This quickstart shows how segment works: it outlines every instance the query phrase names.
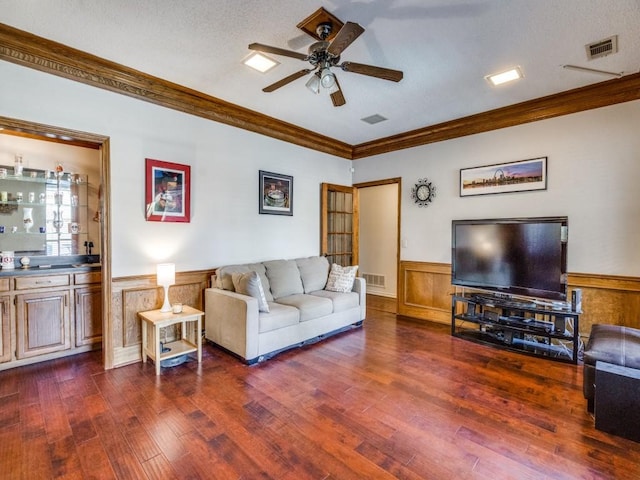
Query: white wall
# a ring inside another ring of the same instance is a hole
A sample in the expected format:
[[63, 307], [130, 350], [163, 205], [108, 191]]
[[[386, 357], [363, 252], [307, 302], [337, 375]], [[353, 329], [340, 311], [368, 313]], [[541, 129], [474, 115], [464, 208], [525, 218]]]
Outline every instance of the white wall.
[[[451, 219], [568, 215], [569, 219], [568, 267], [570, 272], [577, 272], [636, 276], [640, 275], [640, 134], [640, 100], [627, 103], [395, 152], [354, 162], [354, 183], [401, 176], [403, 181], [401, 238], [407, 242], [407, 247], [401, 249], [401, 259], [450, 263]], [[548, 156], [548, 188], [544, 191], [465, 197], [459, 197], [459, 169], [464, 168], [541, 157]], [[418, 179], [426, 176], [437, 186], [437, 196], [429, 208], [417, 208], [410, 199], [410, 189]]]
[[[112, 266], [114, 277], [154, 273], [157, 261], [174, 261], [178, 271], [205, 269], [229, 263], [276, 258], [291, 258], [319, 253], [319, 218], [320, 182], [351, 185], [351, 162], [242, 130], [192, 116], [5, 62], [0, 62], [0, 75], [3, 87], [0, 91], [0, 114], [4, 116], [109, 136], [111, 149]], [[192, 169], [192, 218], [189, 224], [147, 222], [144, 217], [144, 193], [145, 157], [190, 165]], [[258, 173], [259, 169], [294, 176], [293, 216], [258, 215]]]

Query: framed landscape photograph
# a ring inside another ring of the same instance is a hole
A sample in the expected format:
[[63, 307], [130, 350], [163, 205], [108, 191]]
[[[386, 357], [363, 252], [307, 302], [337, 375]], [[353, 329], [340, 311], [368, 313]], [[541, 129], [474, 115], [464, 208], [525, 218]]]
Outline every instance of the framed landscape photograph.
[[190, 222], [190, 166], [147, 158], [145, 167], [146, 187], [146, 221], [175, 222]]
[[293, 177], [291, 176], [273, 173], [259, 170], [259, 214], [293, 215]]
[[486, 166], [469, 168], [460, 170], [460, 197], [467, 196], [540, 190], [547, 190], [547, 157], [539, 157], [539, 158]]

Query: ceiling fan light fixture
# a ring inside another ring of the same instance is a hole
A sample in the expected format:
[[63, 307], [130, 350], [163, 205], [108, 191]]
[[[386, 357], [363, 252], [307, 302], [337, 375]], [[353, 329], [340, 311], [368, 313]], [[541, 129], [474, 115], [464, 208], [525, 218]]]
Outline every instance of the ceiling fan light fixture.
[[333, 72], [327, 67], [322, 69], [320, 81], [323, 88], [330, 89], [335, 86], [336, 82], [336, 78]]
[[266, 73], [278, 65], [280, 63], [263, 54], [258, 52], [254, 52], [245, 59], [243, 63], [249, 67], [262, 73]]
[[309, 80], [307, 81], [305, 85], [311, 92], [315, 94], [319, 94], [320, 92], [320, 83], [321, 81], [317, 74], [313, 74]]
[[326, 93], [329, 95], [331, 95], [339, 91], [340, 89], [336, 81], [331, 87], [325, 89]]
[[352, 62], [345, 62], [340, 64], [342, 54], [365, 30], [362, 26], [354, 22], [343, 23], [322, 8], [297, 26], [319, 41], [310, 45], [306, 54], [295, 51], [254, 42], [248, 45], [249, 50], [288, 57], [307, 62], [312, 68], [308, 67], [285, 77], [261, 89], [264, 93], [270, 93], [298, 79], [311, 73], [311, 77], [305, 84], [306, 88], [315, 94], [323, 93], [330, 97], [334, 107], [339, 107], [347, 104], [337, 77], [332, 71], [332, 67], [340, 68], [344, 71], [395, 82], [399, 82], [403, 77], [403, 72], [386, 68]]
[[523, 78], [523, 74], [520, 67], [515, 67], [509, 70], [495, 74], [488, 75], [484, 78], [493, 86], [496, 86], [513, 81], [519, 79]]

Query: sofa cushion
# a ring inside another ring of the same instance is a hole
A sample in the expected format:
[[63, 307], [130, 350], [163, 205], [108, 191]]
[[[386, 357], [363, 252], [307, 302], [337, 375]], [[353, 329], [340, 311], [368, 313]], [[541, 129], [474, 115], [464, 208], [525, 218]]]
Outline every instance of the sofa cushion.
[[333, 303], [333, 312], [335, 313], [350, 309], [359, 306], [359, 297], [358, 293], [354, 292], [343, 293], [324, 290], [318, 290], [309, 294], [311, 295], [325, 298], [329, 298]]
[[300, 322], [302, 322], [329, 315], [333, 312], [333, 304], [331, 300], [326, 298], [322, 298], [317, 296], [302, 294], [297, 294], [284, 297], [277, 299], [277, 303], [296, 307], [300, 312]]
[[250, 271], [246, 265], [232, 265], [228, 266], [220, 267], [216, 270], [216, 286], [221, 289], [229, 291], [235, 291], [235, 288], [233, 284], [232, 277], [232, 273], [246, 273]]
[[238, 293], [251, 296], [258, 300], [258, 309], [262, 312], [269, 312], [269, 307], [264, 292], [260, 278], [257, 272], [253, 271], [245, 273], [234, 272], [232, 275], [232, 279], [235, 290]]
[[252, 263], [254, 264], [233, 265], [220, 267], [216, 271], [216, 286], [218, 288], [230, 291], [235, 291], [232, 279], [232, 273], [246, 273], [250, 271], [256, 271], [259, 275], [265, 296], [267, 302], [273, 301], [273, 297], [271, 293], [269, 280], [266, 275], [266, 271], [264, 265], [260, 263]]
[[348, 293], [352, 290], [358, 266], [351, 266], [343, 267], [334, 263], [331, 268], [325, 289], [329, 291]]
[[313, 256], [315, 257], [301, 258], [295, 260], [299, 270], [305, 294], [315, 291], [324, 289], [326, 284], [330, 266], [326, 257], [320, 256]]
[[296, 294], [302, 294], [304, 291], [298, 268], [294, 260], [276, 260], [264, 262], [266, 270], [266, 276], [268, 277], [271, 291], [271, 293], [276, 300], [280, 298]]
[[300, 312], [298, 309], [291, 306], [270, 302], [269, 305], [269, 313], [260, 313], [258, 321], [259, 325], [258, 327], [259, 333], [263, 333], [298, 324], [300, 320]]

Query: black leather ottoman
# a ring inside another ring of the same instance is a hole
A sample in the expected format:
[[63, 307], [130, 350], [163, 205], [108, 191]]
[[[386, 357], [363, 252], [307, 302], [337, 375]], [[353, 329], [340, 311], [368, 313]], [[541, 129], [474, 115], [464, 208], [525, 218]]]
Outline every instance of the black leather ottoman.
[[640, 370], [598, 361], [596, 365], [596, 382], [594, 410], [595, 414], [595, 428], [602, 431], [635, 441], [640, 443]]
[[584, 353], [584, 368], [583, 393], [588, 402], [588, 411], [593, 412], [596, 386], [596, 362], [603, 362], [633, 369], [640, 369], [640, 330], [616, 325], [594, 324]]

